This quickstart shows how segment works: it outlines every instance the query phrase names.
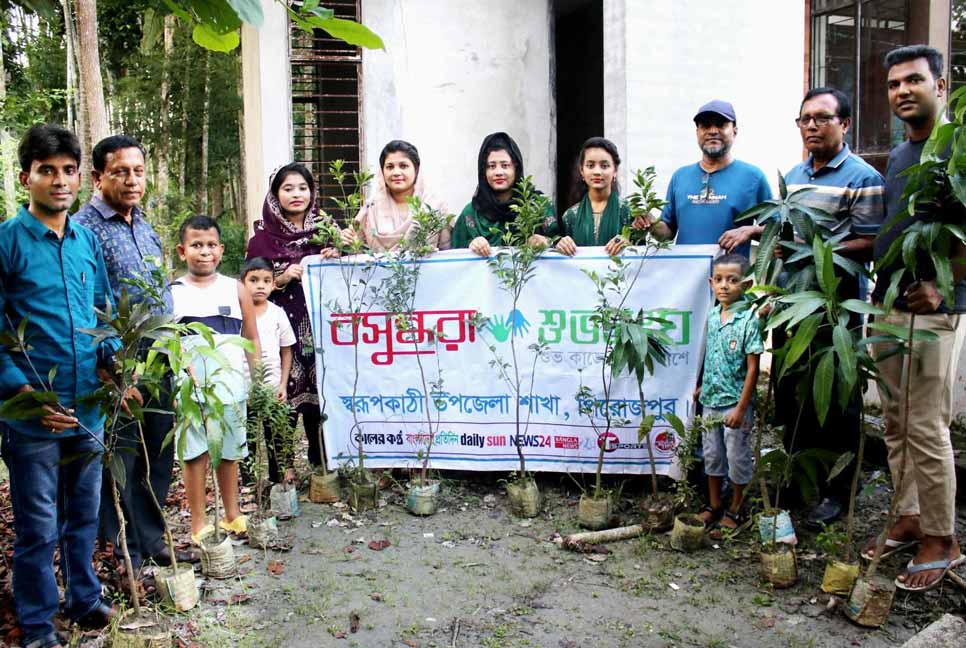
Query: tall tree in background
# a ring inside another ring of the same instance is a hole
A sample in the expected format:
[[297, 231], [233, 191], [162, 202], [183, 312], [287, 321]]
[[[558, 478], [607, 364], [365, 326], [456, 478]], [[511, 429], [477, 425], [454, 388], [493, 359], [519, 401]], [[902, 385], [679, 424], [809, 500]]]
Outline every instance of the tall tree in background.
[[107, 113], [104, 97], [98, 40], [97, 15], [97, 0], [76, 0], [76, 15], [78, 44], [79, 76], [82, 87], [82, 95], [81, 100], [85, 106], [89, 137], [92, 145], [108, 135], [108, 126]]
[[[12, 155], [11, 138], [5, 124], [0, 124], [0, 165], [2, 165], [4, 200], [3, 209], [6, 216], [12, 216], [16, 211], [16, 200], [14, 170], [14, 163]], [[3, 39], [0, 37], [0, 105], [4, 105], [6, 101], [6, 78], [3, 60]]]

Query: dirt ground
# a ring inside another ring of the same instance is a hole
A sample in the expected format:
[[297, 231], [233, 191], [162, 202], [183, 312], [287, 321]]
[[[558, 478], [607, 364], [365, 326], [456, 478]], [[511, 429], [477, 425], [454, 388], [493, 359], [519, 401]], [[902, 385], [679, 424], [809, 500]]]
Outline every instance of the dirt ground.
[[[757, 550], [749, 530], [725, 544], [687, 555], [670, 550], [665, 534], [610, 544], [611, 554], [587, 556], [561, 550], [551, 538], [576, 530], [577, 489], [565, 487], [558, 475], [540, 480], [546, 499], [542, 515], [535, 520], [519, 520], [508, 514], [507, 500], [495, 477], [463, 475], [445, 483], [442, 507], [434, 517], [417, 518], [404, 511], [401, 491], [386, 490], [379, 509], [356, 515], [342, 505], [319, 505], [303, 502], [300, 517], [280, 524], [295, 546], [290, 552], [254, 551], [246, 545], [237, 546], [243, 576], [234, 581], [205, 583], [204, 602], [190, 614], [176, 618], [176, 631], [183, 643], [209, 647], [496, 647], [783, 646], [898, 646], [945, 611], [966, 612], [966, 595], [947, 582], [941, 590], [922, 595], [898, 595], [888, 625], [880, 630], [859, 629], [838, 613], [825, 613], [828, 597], [819, 590], [824, 561], [808, 533], [800, 532], [800, 582], [789, 590], [772, 590], [757, 574]], [[870, 533], [870, 524], [884, 518], [887, 493], [881, 488], [860, 501], [860, 539]], [[624, 497], [624, 513], [631, 522], [638, 497]], [[906, 556], [885, 562], [883, 573], [896, 573]], [[628, 482], [624, 493], [640, 493], [644, 482]], [[378, 552], [367, 544], [386, 539], [392, 544]], [[281, 561], [283, 573], [271, 574], [268, 561]]]
[[[169, 615], [179, 646], [224, 647], [506, 648], [685, 647], [788, 647], [898, 646], [944, 612], [966, 614], [966, 593], [947, 581], [941, 589], [922, 595], [898, 593], [888, 624], [878, 631], [858, 628], [838, 613], [826, 613], [829, 596], [819, 590], [825, 558], [816, 548], [814, 535], [798, 524], [800, 580], [792, 589], [774, 590], [758, 576], [758, 546], [748, 528], [735, 539], [687, 555], [670, 549], [667, 535], [647, 536], [608, 545], [610, 554], [586, 555], [563, 551], [552, 539], [577, 530], [576, 507], [579, 491], [568, 476], [540, 475], [545, 501], [540, 517], [527, 521], [511, 517], [499, 474], [444, 474], [442, 502], [437, 515], [420, 519], [405, 511], [401, 486], [382, 491], [379, 509], [354, 515], [343, 504], [321, 505], [301, 501], [301, 516], [279, 524], [293, 546], [288, 552], [254, 550], [240, 542], [236, 547], [241, 576], [228, 581], [199, 581], [203, 602], [189, 614]], [[881, 484], [859, 498], [857, 544], [882, 524], [890, 493], [873, 472], [865, 475], [867, 482]], [[5, 560], [0, 566], [1, 647], [13, 621], [8, 568], [12, 539], [8, 508], [0, 501], [0, 539]], [[634, 524], [645, 481], [639, 478], [623, 481], [622, 522]], [[187, 510], [169, 509], [177, 538], [187, 538]], [[75, 636], [72, 644], [95, 648], [107, 644], [108, 636]], [[910, 554], [884, 561], [882, 574], [896, 574]], [[96, 557], [101, 576], [111, 582], [110, 559], [99, 553]], [[960, 506], [958, 536], [966, 538], [966, 506]], [[179, 483], [168, 500], [176, 505], [184, 499]], [[369, 542], [387, 540], [390, 545], [380, 550], [369, 548]]]

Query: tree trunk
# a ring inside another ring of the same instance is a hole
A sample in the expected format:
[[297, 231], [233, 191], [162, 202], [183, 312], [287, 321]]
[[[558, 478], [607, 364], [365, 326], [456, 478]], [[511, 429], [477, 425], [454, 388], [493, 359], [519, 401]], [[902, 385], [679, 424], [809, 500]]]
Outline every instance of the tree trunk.
[[[2, 166], [4, 201], [3, 212], [0, 217], [5, 218], [13, 217], [17, 210], [16, 201], [16, 190], [14, 168], [14, 158], [12, 154], [11, 137], [4, 127], [0, 132], [0, 162]], [[5, 72], [3, 61], [2, 39], [0, 39], [0, 104], [4, 103], [6, 97]]]
[[225, 186], [224, 181], [219, 181], [218, 183], [211, 187], [211, 198], [210, 215], [214, 218], [220, 218], [224, 211]]
[[202, 118], [202, 131], [198, 198], [199, 212], [203, 214], [208, 213], [208, 161], [209, 153], [208, 149], [209, 131], [210, 77], [210, 56], [207, 50], [205, 54], [204, 83], [204, 98]]
[[90, 139], [93, 145], [108, 135], [108, 124], [99, 57], [96, 0], [76, 0], [77, 28], [79, 67], [79, 76], [82, 81], [82, 101], [86, 108]]
[[75, 49], [76, 35], [74, 31], [74, 25], [67, 0], [61, 0], [61, 4], [65, 23], [66, 61], [66, 82], [67, 88], [66, 106], [68, 118], [67, 127], [71, 130], [76, 130], [75, 103], [77, 94], [76, 83], [76, 68]]
[[91, 140], [88, 116], [88, 110], [84, 100], [85, 92], [85, 77], [77, 72], [80, 67], [78, 37], [72, 0], [62, 0], [62, 5], [64, 12], [66, 36], [68, 40], [72, 45], [68, 47], [68, 70], [73, 70], [73, 75], [75, 86], [71, 101], [76, 108], [75, 121], [75, 130], [81, 145], [82, 157], [79, 171], [81, 175], [81, 192], [90, 192], [91, 182], [89, 171], [90, 167], [90, 152], [93, 147]]
[[157, 190], [158, 198], [156, 211], [158, 216], [166, 219], [167, 215], [166, 203], [169, 184], [169, 175], [168, 166], [171, 149], [169, 144], [170, 136], [169, 130], [170, 112], [169, 82], [171, 59], [173, 50], [174, 14], [169, 14], [164, 17], [163, 39], [164, 43], [164, 55], [160, 93], [161, 94], [160, 135], [161, 146], [158, 151], [157, 176]]

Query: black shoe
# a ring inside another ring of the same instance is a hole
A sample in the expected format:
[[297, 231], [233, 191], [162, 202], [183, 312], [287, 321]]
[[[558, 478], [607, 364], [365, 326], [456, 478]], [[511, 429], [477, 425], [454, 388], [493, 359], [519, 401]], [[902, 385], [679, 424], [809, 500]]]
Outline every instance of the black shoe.
[[108, 626], [117, 614], [117, 610], [102, 601], [93, 610], [76, 621], [82, 630], [99, 630]]
[[820, 528], [824, 525], [828, 525], [841, 518], [843, 510], [841, 503], [837, 499], [830, 497], [826, 497], [810, 511], [807, 517], [806, 525], [813, 528]]
[[[185, 551], [175, 550], [175, 558], [178, 563], [183, 563], [192, 564], [200, 562], [200, 556], [193, 552]], [[170, 550], [166, 547], [159, 552], [151, 557], [154, 562], [159, 566], [168, 567], [172, 565]]]

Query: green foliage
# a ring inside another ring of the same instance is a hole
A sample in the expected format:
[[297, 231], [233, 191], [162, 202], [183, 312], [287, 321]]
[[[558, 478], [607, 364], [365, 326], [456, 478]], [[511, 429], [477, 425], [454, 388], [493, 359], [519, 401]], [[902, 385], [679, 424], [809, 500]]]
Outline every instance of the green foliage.
[[678, 433], [679, 441], [675, 449], [676, 459], [681, 471], [681, 476], [674, 484], [674, 498], [675, 507], [680, 510], [693, 510], [698, 500], [699, 496], [697, 489], [688, 477], [697, 462], [696, 450], [701, 442], [703, 434], [713, 426], [720, 423], [720, 419], [695, 415], [692, 419], [690, 426], [685, 430], [679, 430], [677, 424], [675, 428]]
[[[667, 204], [657, 193], [654, 188], [657, 176], [654, 166], [649, 166], [642, 172], [639, 168], [635, 172], [633, 180], [636, 190], [628, 196], [627, 201], [633, 218], [646, 217], [654, 210], [662, 210]], [[645, 244], [649, 235], [646, 230], [640, 230], [625, 226], [622, 236], [634, 245]]]
[[[239, 41], [238, 31], [243, 22], [258, 28], [262, 25], [264, 18], [260, 0], [163, 0], [169, 10], [192, 27], [192, 38], [200, 46], [217, 52], [228, 52], [237, 48]], [[353, 45], [373, 49], [385, 49], [380, 37], [366, 27], [354, 21], [336, 18], [332, 9], [321, 7], [319, 0], [308, 0], [295, 7], [283, 0], [275, 0], [286, 9], [292, 22], [302, 29], [311, 33], [316, 29], [324, 30], [333, 37]]]
[[[609, 405], [613, 380], [625, 372], [634, 376], [637, 382], [642, 415], [645, 411], [643, 384], [645, 376], [652, 375], [656, 364], [665, 364], [672, 341], [666, 330], [670, 322], [641, 309], [634, 313], [626, 307], [626, 302], [642, 272], [646, 260], [658, 250], [667, 248], [671, 244], [654, 239], [648, 230], [631, 230], [624, 236], [631, 236], [630, 232], [636, 232], [637, 247], [631, 249], [641, 256], [634, 262], [615, 255], [604, 274], [592, 270], [583, 272], [594, 284], [596, 303], [589, 321], [602, 331], [605, 343], [601, 373], [602, 397], [599, 401], [605, 414], [603, 429], [598, 429], [598, 424], [590, 414], [594, 408], [582, 407], [599, 439], [610, 432], [612, 425], [627, 423], [612, 420]], [[651, 188], [655, 179], [652, 167], [644, 173], [638, 171], [635, 181], [640, 189], [631, 199], [640, 209], [648, 209], [656, 199]], [[604, 452], [603, 445], [599, 444], [594, 497], [601, 497], [602, 472]], [[590, 390], [581, 384], [577, 402], [594, 400]], [[652, 481], [656, 483], [649, 438], [646, 434], [652, 471]]]
[[[264, 515], [266, 511], [263, 495], [263, 490], [260, 485], [263, 475], [263, 470], [266, 454], [264, 429], [267, 424], [270, 434], [273, 445], [276, 439], [281, 439], [281, 446], [286, 449], [285, 458], [291, 458], [292, 446], [295, 440], [295, 431], [290, 421], [291, 406], [279, 398], [277, 387], [268, 381], [268, 370], [264, 363], [258, 362], [252, 371], [252, 380], [249, 390], [247, 407], [249, 436], [254, 436], [256, 443], [256, 456], [254, 462], [254, 471], [256, 478], [256, 500], [258, 512]], [[283, 464], [284, 457], [278, 457], [279, 464]]]
[[834, 523], [830, 525], [826, 525], [822, 522], [822, 529], [817, 535], [815, 539], [816, 545], [824, 554], [834, 559], [841, 559], [845, 557], [848, 543], [848, 536], [839, 523]]

